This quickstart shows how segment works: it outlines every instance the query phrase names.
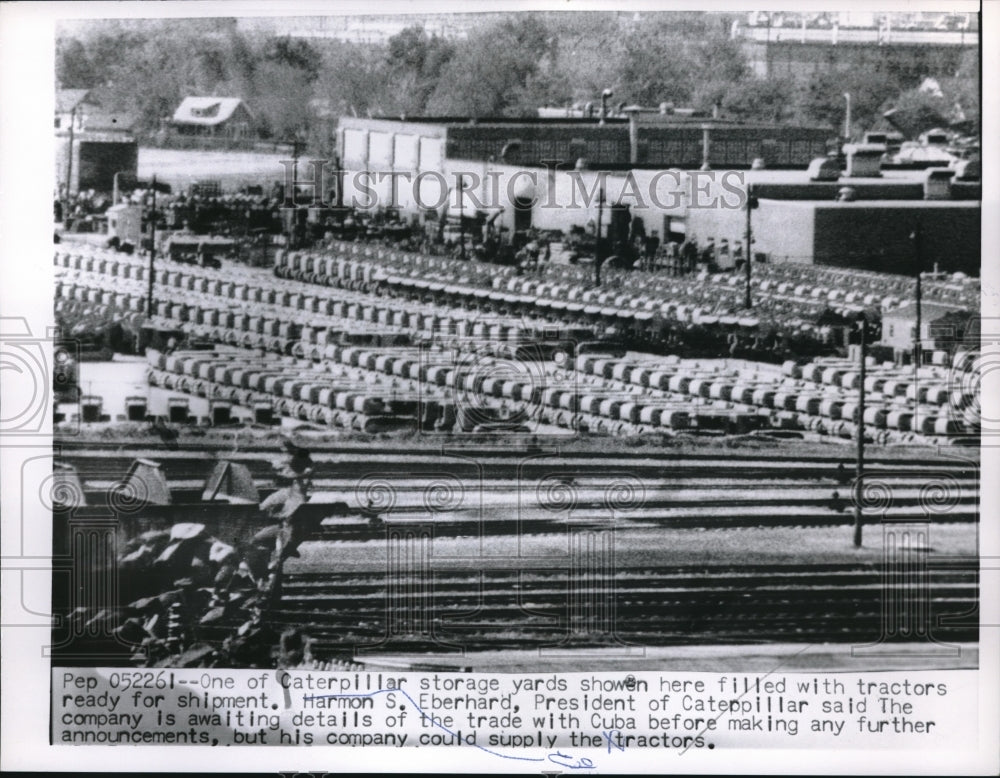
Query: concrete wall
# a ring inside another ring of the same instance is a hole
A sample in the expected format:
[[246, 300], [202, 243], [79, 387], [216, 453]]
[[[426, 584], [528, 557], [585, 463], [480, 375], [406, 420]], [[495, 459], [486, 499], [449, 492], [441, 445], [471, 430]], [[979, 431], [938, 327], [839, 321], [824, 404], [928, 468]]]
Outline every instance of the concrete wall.
[[868, 207], [863, 203], [823, 203], [816, 208], [815, 255], [816, 263], [850, 267], [858, 267], [885, 272], [912, 274], [918, 266], [917, 248], [911, 236], [917, 225], [922, 229], [919, 247], [919, 266], [930, 271], [937, 262], [940, 270], [949, 272], [960, 271], [973, 275], [979, 275], [981, 250], [980, 231], [981, 206], [973, 202], [937, 202], [904, 203]]
[[815, 226], [814, 209], [807, 203], [761, 199], [752, 216], [752, 224], [754, 236], [754, 251], [767, 253], [770, 262], [812, 263], [813, 259], [813, 250], [815, 243]]

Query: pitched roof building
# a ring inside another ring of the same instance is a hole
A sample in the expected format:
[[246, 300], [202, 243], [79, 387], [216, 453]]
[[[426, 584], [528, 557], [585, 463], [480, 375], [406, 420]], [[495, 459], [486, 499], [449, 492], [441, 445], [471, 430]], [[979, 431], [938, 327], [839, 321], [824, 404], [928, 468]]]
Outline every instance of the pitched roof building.
[[[963, 342], [971, 320], [977, 318], [975, 314], [958, 306], [935, 302], [922, 301], [921, 306], [921, 327], [920, 338], [925, 350], [931, 348], [950, 350]], [[896, 308], [883, 312], [881, 343], [900, 351], [906, 351], [913, 348], [916, 323], [916, 303], [908, 300]]]
[[234, 138], [254, 136], [256, 123], [252, 113], [240, 97], [218, 97], [190, 96], [185, 98], [175, 111], [172, 120], [173, 125], [183, 134], [206, 135]]

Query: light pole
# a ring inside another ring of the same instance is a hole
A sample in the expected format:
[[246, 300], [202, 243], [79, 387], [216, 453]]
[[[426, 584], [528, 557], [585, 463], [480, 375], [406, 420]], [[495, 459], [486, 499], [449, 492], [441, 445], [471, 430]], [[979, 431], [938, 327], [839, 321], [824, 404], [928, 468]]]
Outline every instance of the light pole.
[[865, 398], [867, 318], [863, 315], [859, 318], [860, 328], [859, 371], [859, 392], [857, 434], [857, 450], [854, 510], [853, 543], [856, 548], [860, 548], [862, 544], [862, 513], [865, 431]]
[[74, 132], [75, 127], [77, 106], [75, 104], [71, 110], [68, 140], [68, 156], [66, 170], [66, 178], [63, 215], [63, 222], [65, 226], [69, 214], [71, 191], [73, 160]]
[[921, 244], [921, 228], [919, 223], [911, 235], [914, 243], [914, 251], [916, 270], [915, 297], [915, 324], [913, 354], [914, 362], [913, 378], [914, 394], [914, 405], [913, 428], [919, 431], [919, 388], [918, 384], [919, 374], [919, 368], [922, 361], [922, 341], [921, 337], [922, 321], [922, 279]]
[[607, 102], [609, 98], [613, 96], [613, 91], [610, 89], [604, 89], [601, 98], [601, 113], [599, 123], [604, 125], [607, 115]]
[[851, 135], [851, 96], [849, 92], [845, 92], [843, 95], [846, 101], [845, 130], [844, 137], [845, 135], [845, 142], [849, 142]]
[[603, 206], [605, 201], [604, 190], [603, 186], [600, 186], [598, 196], [598, 215], [596, 229], [595, 256], [594, 264], [595, 272], [595, 286], [599, 287], [601, 283], [601, 265], [603, 261], [603, 250], [601, 234], [602, 232], [602, 222]]
[[464, 218], [464, 174], [459, 173], [458, 182], [458, 192], [460, 220], [459, 228], [460, 232], [460, 256], [462, 260], [466, 259], [464, 240], [465, 235]]
[[291, 224], [289, 238], [289, 248], [298, 248], [298, 242], [297, 237], [298, 233], [298, 214], [297, 197], [298, 191], [297, 172], [297, 168], [299, 156], [299, 146], [298, 131], [293, 136], [293, 167]]
[[758, 206], [758, 202], [754, 192], [753, 185], [749, 184], [747, 191], [745, 245], [745, 308], [752, 309], [751, 284], [751, 265], [753, 254], [751, 249], [752, 237], [752, 233], [751, 216], [752, 210]]
[[147, 291], [147, 316], [151, 319], [153, 315], [155, 266], [154, 268], [156, 249], [156, 177], [154, 173], [152, 180], [152, 204], [150, 217], [151, 225], [151, 237], [150, 252], [149, 271]]

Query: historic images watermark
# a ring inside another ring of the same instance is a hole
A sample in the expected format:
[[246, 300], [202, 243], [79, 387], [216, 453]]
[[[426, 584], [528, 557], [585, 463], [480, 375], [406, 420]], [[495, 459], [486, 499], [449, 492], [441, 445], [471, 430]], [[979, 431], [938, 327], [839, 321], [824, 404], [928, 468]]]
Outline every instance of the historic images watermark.
[[[588, 175], [577, 169], [562, 170], [552, 163], [540, 167], [514, 170], [419, 171], [397, 171], [345, 170], [334, 168], [329, 160], [308, 160], [302, 164], [309, 168], [307, 177], [299, 177], [299, 163], [294, 160], [281, 160], [284, 171], [284, 207], [306, 206], [323, 208], [338, 204], [364, 211], [398, 208], [404, 200], [426, 210], [437, 210], [447, 205], [457, 210], [466, 207], [487, 211], [504, 207], [516, 201], [520, 207], [556, 210], [593, 208], [603, 202], [613, 177], [617, 200], [638, 208], [654, 207], [665, 210], [681, 208], [741, 210], [747, 206], [747, 190], [744, 171], [685, 171], [670, 169], [656, 171], [640, 180], [631, 169], [617, 174], [611, 171], [595, 171]], [[566, 177], [569, 186], [556, 186], [556, 172]]]

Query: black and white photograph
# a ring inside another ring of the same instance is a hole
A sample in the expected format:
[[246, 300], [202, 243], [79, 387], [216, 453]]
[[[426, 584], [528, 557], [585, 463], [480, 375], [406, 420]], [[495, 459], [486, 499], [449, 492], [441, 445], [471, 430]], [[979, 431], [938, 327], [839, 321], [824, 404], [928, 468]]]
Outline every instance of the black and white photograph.
[[[32, 662], [44, 665], [42, 739], [94, 769], [126, 769], [102, 745], [335, 747], [355, 761], [391, 748], [379, 770], [577, 771], [775, 771], [766, 761], [711, 761], [775, 749], [836, 749], [835, 761], [802, 755], [796, 770], [988, 772], [995, 768], [996, 674], [996, 535], [983, 476], [996, 423], [982, 390], [999, 334], [983, 234], [996, 235], [995, 72], [996, 15], [972, 2], [784, 3], [431, 3], [304, 4], [188, 3], [55, 4], [37, 97], [54, 121], [35, 130], [30, 191], [46, 193], [36, 223], [0, 266], [4, 278], [40, 272], [34, 298], [6, 296], [2, 320], [5, 687], [11, 635], [36, 642]], [[267, 769], [282, 749], [238, 750], [244, 768]], [[19, 178], [4, 176], [4, 224], [19, 206]], [[307, 751], [285, 751], [283, 767], [317, 767]], [[872, 750], [898, 754], [883, 765], [861, 757]], [[433, 748], [456, 760], [425, 763]]]

